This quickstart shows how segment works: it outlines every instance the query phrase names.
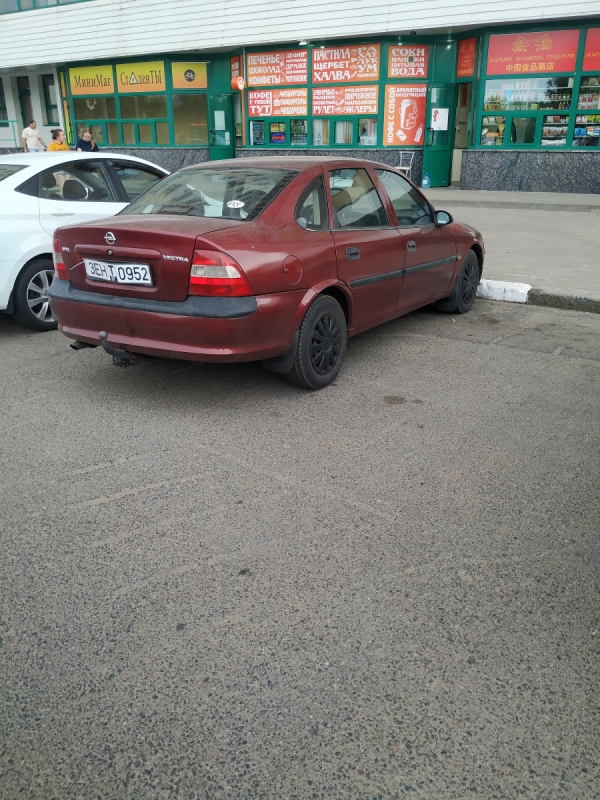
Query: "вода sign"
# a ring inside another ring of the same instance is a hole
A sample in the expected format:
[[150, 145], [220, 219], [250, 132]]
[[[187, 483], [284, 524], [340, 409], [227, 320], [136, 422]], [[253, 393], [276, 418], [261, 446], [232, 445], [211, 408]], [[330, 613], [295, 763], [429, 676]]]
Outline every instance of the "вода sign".
[[116, 64], [117, 84], [118, 93], [162, 92], [166, 90], [164, 62], [144, 62], [144, 63]]
[[308, 112], [308, 91], [305, 87], [298, 89], [292, 89], [248, 91], [248, 111], [249, 117], [277, 116], [306, 116]]
[[427, 84], [407, 84], [405, 85], [385, 85], [385, 113], [383, 142], [384, 146], [423, 145], [427, 92]]
[[587, 31], [583, 64], [582, 70], [584, 71], [600, 70], [600, 28], [592, 28]]
[[112, 65], [102, 65], [100, 66], [92, 66], [78, 67], [69, 69], [69, 78], [72, 95], [88, 95], [107, 94], [114, 93], [113, 70]]
[[556, 72], [571, 72], [575, 70], [579, 36], [579, 30], [564, 30], [522, 34], [490, 35], [486, 70], [488, 75], [521, 74]]
[[461, 40], [458, 44], [458, 52], [456, 74], [457, 78], [471, 77], [474, 76], [475, 70], [476, 44], [476, 38]]
[[378, 86], [344, 86], [346, 87], [312, 88], [312, 113], [316, 116], [365, 114], [378, 114]]
[[208, 84], [207, 79], [207, 66], [206, 62], [176, 62], [171, 64], [172, 74], [172, 83], [174, 89], [202, 89], [207, 88]]
[[379, 79], [380, 57], [380, 44], [366, 44], [362, 45], [331, 48], [317, 48], [313, 50], [312, 77], [313, 83], [335, 83], [359, 81], [373, 81]]
[[291, 84], [307, 83], [308, 77], [308, 53], [305, 49], [288, 51], [247, 54], [246, 59], [247, 70], [246, 77], [248, 86], [293, 85]]
[[388, 78], [407, 77], [427, 77], [429, 47], [425, 45], [413, 46], [399, 45], [397, 46], [390, 46], [388, 54]]

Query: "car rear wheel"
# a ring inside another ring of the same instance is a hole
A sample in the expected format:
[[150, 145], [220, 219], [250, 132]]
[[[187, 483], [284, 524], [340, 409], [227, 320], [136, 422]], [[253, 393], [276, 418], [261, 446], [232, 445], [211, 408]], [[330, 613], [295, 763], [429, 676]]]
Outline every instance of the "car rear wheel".
[[13, 315], [16, 320], [23, 325], [35, 331], [49, 331], [57, 328], [57, 322], [52, 312], [48, 292], [54, 277], [54, 269], [52, 259], [37, 259], [27, 266], [20, 274], [16, 282], [14, 290], [14, 299], [15, 309]]
[[452, 294], [447, 298], [441, 300], [436, 303], [437, 310], [448, 313], [466, 313], [471, 310], [475, 299], [480, 278], [479, 264], [477, 256], [473, 250], [469, 250], [464, 257], [462, 267]]
[[324, 388], [333, 382], [339, 373], [345, 356], [347, 341], [347, 329], [345, 315], [339, 303], [330, 296], [322, 295], [315, 300], [306, 313], [300, 329], [298, 344], [293, 370], [285, 377], [295, 386], [313, 390]]

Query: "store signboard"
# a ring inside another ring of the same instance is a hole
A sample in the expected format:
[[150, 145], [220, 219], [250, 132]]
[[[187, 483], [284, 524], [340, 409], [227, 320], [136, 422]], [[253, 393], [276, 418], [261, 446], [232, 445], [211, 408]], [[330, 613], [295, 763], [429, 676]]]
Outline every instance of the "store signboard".
[[407, 84], [405, 85], [385, 85], [385, 112], [383, 146], [423, 145], [427, 92], [427, 84]]
[[241, 56], [240, 55], [230, 58], [230, 75], [231, 79], [233, 79], [241, 76], [241, 72], [242, 62]]
[[157, 62], [151, 62], [120, 64], [116, 64], [117, 84], [118, 93], [166, 92], [165, 71], [164, 62]]
[[388, 78], [409, 77], [419, 77], [423, 78], [427, 77], [429, 47], [425, 45], [413, 46], [399, 45], [397, 46], [390, 46], [388, 53]]
[[246, 55], [246, 64], [247, 68], [246, 77], [248, 86], [294, 85], [308, 82], [308, 50], [292, 50], [290, 51], [254, 53]]
[[456, 74], [457, 78], [473, 77], [475, 73], [476, 43], [476, 38], [471, 39], [461, 40], [458, 45], [458, 52]]
[[579, 36], [579, 30], [564, 30], [533, 33], [498, 35], [490, 36], [489, 42], [486, 71], [488, 75], [523, 74], [535, 74], [553, 72], [571, 72], [575, 71]]
[[374, 81], [379, 79], [380, 63], [380, 44], [367, 44], [363, 45], [346, 46], [331, 48], [313, 48], [312, 79], [314, 84], [355, 82], [353, 81]]
[[584, 56], [582, 71], [600, 71], [600, 28], [592, 28], [587, 31]]
[[208, 87], [207, 76], [207, 62], [175, 62], [171, 64], [172, 74], [172, 79], [173, 89], [204, 89]]
[[71, 94], [75, 96], [82, 95], [97, 95], [114, 93], [113, 69], [111, 65], [103, 65], [99, 66], [90, 66], [78, 67], [69, 69], [69, 78]]
[[371, 114], [378, 114], [378, 86], [344, 86], [346, 87], [313, 88], [312, 93], [312, 113], [316, 116]]
[[305, 87], [298, 89], [292, 89], [248, 91], [248, 111], [249, 117], [289, 116], [308, 116], [308, 91]]

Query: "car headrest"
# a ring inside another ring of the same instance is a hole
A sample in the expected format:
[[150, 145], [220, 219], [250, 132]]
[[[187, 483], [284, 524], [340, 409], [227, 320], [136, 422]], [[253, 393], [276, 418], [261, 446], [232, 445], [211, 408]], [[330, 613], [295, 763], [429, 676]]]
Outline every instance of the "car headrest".
[[44, 174], [43, 179], [43, 187], [45, 190], [49, 190], [57, 186], [55, 175], [51, 172]]
[[88, 197], [88, 193], [85, 187], [79, 182], [73, 179], [64, 182], [62, 194], [65, 200], [83, 200]]
[[334, 209], [338, 211], [348, 206], [352, 206], [352, 199], [350, 194], [346, 189], [342, 189], [342, 190], [332, 197]]

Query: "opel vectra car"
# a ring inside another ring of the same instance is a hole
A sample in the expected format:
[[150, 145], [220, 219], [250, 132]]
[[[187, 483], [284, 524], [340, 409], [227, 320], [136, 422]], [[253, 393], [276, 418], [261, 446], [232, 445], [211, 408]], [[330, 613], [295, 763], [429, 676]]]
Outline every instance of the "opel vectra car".
[[471, 227], [453, 222], [449, 213], [434, 210], [419, 190], [391, 166], [359, 159], [263, 157], [224, 161], [185, 168], [148, 190], [113, 219], [59, 229], [54, 241], [56, 278], [50, 292], [62, 333], [75, 340], [74, 349], [101, 344], [119, 365], [134, 362], [143, 354], [203, 362], [262, 361], [267, 368], [285, 374], [293, 384], [310, 389], [322, 389], [338, 376], [345, 354], [347, 337], [435, 301], [441, 311], [464, 313], [472, 308], [483, 265], [484, 249], [481, 235]]
[[69, 223], [84, 222], [116, 214], [148, 187], [168, 174], [166, 170], [142, 159], [104, 152], [92, 154], [69, 152], [0, 155], [0, 311], [12, 313], [19, 322], [34, 330], [46, 331], [57, 328], [48, 296], [48, 290], [54, 274], [52, 255], [52, 237], [56, 227]]

